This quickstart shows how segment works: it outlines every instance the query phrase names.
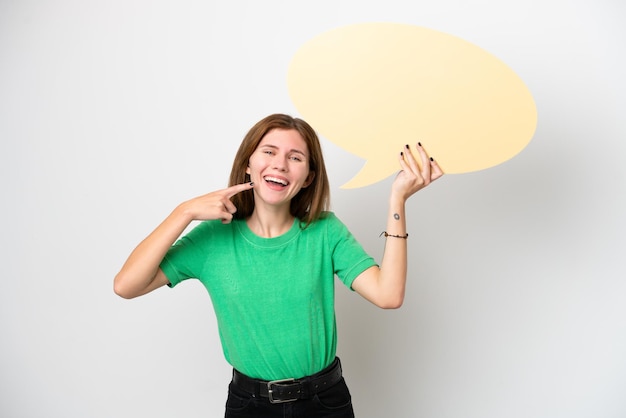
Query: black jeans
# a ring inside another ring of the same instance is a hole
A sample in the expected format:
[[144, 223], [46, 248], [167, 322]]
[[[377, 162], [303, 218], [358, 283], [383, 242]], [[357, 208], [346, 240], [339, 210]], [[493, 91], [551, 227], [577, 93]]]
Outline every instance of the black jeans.
[[302, 399], [291, 402], [272, 404], [268, 398], [254, 396], [243, 390], [231, 382], [229, 386], [229, 391], [226, 406], [225, 418], [245, 418], [249, 417], [260, 418], [333, 418], [354, 418], [350, 392], [343, 377], [338, 383], [308, 399]]

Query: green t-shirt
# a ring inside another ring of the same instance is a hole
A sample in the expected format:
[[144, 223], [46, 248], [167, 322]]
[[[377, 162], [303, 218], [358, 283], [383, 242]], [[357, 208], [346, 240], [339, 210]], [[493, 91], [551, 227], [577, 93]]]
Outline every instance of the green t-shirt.
[[217, 318], [221, 341], [226, 360], [239, 371], [251, 377], [267, 380], [297, 378], [313, 374], [330, 365], [336, 354], [337, 335], [334, 306], [334, 280], [335, 274], [348, 288], [359, 274], [376, 263], [363, 249], [341, 221], [332, 212], [328, 212], [303, 230], [298, 219], [287, 233], [274, 238], [265, 238], [255, 235], [241, 219], [225, 225], [218, 220], [202, 222], [173, 245], [162, 262], [161, 267], [173, 287], [186, 278], [198, 278], [209, 292]]

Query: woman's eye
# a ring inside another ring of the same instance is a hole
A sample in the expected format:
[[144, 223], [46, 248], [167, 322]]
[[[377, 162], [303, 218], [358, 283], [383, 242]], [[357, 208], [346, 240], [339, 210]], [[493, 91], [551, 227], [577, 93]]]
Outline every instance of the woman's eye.
[[296, 156], [292, 156], [291, 159], [298, 162], [302, 161], [302, 159], [300, 157]]

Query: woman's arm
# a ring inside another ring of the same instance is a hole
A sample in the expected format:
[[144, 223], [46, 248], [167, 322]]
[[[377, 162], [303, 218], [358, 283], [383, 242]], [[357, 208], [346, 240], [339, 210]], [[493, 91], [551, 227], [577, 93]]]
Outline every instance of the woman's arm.
[[384, 233], [386, 240], [383, 256], [380, 267], [371, 267], [360, 274], [354, 281], [352, 286], [355, 291], [368, 300], [381, 308], [390, 309], [400, 308], [404, 299], [407, 269], [407, 241], [408, 235], [406, 231], [405, 206], [406, 199], [444, 174], [436, 162], [428, 156], [419, 142], [416, 149], [420, 155], [421, 165], [418, 164], [408, 145], [400, 155], [399, 160], [402, 169], [396, 178], [391, 189], [387, 219], [387, 228]]
[[236, 209], [230, 199], [234, 195], [254, 187], [251, 183], [237, 185], [192, 199], [181, 204], [147, 237], [134, 249], [120, 271], [114, 278], [114, 292], [122, 297], [130, 299], [147, 293], [169, 283], [166, 277], [159, 267], [168, 250], [192, 221], [197, 220], [222, 219], [222, 222], [227, 223], [231, 221]]

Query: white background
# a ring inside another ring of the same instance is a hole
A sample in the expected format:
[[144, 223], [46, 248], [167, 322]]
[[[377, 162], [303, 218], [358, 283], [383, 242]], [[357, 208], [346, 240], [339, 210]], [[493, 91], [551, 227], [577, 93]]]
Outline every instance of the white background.
[[[0, 416], [5, 417], [222, 417], [230, 369], [223, 359], [209, 297], [197, 281], [127, 302], [113, 294], [112, 279], [131, 250], [181, 201], [225, 186], [235, 150], [250, 125], [271, 112], [296, 113], [286, 90], [287, 65], [298, 47], [317, 34], [342, 25], [372, 21], [407, 23], [447, 32], [480, 46], [503, 60], [526, 82], [538, 105], [538, 126], [534, 139], [522, 153], [502, 165], [476, 173], [447, 176], [409, 200], [410, 279], [404, 307], [396, 311], [381, 311], [342, 287], [338, 287], [339, 348], [358, 417], [489, 418], [616, 418], [626, 416], [626, 321], [624, 165], [626, 131], [624, 2], [616, 0], [592, 1], [529, 0], [523, 1], [279, 1], [1, 0], [0, 5], [0, 137], [2, 281], [0, 296]], [[333, 208], [373, 256], [380, 260], [389, 180], [359, 190], [339, 190], [364, 163], [322, 138], [333, 192]]]

